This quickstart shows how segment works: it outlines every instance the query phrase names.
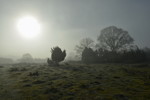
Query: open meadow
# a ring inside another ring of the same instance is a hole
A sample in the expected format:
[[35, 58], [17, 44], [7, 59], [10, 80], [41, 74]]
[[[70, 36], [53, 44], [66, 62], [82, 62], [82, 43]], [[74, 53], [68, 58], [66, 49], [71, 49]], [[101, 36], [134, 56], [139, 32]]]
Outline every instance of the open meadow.
[[93, 65], [64, 63], [59, 66], [49, 66], [46, 64], [22, 64], [4, 65], [0, 66], [0, 100], [150, 100], [150, 64], [93, 64]]

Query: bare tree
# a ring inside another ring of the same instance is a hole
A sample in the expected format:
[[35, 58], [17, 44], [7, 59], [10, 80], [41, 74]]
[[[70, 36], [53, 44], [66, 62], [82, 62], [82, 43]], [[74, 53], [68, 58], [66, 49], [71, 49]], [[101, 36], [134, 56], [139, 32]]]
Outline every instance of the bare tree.
[[94, 41], [90, 38], [84, 38], [80, 41], [79, 45], [76, 45], [75, 49], [78, 55], [81, 56], [82, 53], [85, 48], [93, 48], [94, 46]]
[[110, 51], [115, 52], [119, 50], [128, 46], [134, 42], [134, 39], [129, 35], [127, 31], [125, 31], [122, 29], [118, 28], [115, 26], [109, 26], [111, 27], [107, 27], [102, 30], [100, 36], [98, 38], [99, 44], [104, 48]]

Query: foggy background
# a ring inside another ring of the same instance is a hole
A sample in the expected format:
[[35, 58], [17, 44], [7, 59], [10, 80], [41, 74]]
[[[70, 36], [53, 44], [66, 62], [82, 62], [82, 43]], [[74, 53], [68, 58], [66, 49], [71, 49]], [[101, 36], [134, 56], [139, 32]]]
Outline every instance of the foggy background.
[[[66, 49], [68, 55], [75, 51], [75, 45], [77, 45], [82, 38], [89, 37], [96, 41], [100, 33], [100, 30], [106, 27], [114, 25], [125, 30], [129, 32], [130, 36], [134, 38], [135, 42], [139, 47], [143, 47], [147, 46], [150, 47], [150, 41], [149, 37], [150, 37], [149, 31], [150, 27], [150, 12], [149, 14], [150, 8], [150, 1], [148, 0], [90, 0], [0, 0], [0, 57], [7, 57], [15, 59], [21, 57], [25, 53], [30, 53], [33, 57], [38, 58], [45, 58], [50, 56], [50, 48], [55, 46], [59, 46], [63, 49]], [[30, 15], [34, 17], [38, 20], [42, 27], [42, 31], [38, 37], [33, 39], [29, 39], [23, 38], [17, 30], [16, 26], [18, 19], [26, 15]]]

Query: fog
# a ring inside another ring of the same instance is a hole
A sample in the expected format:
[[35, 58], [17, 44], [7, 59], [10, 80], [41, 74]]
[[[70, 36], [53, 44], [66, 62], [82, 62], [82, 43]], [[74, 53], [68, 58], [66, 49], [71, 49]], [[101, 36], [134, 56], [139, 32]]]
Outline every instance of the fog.
[[[22, 55], [26, 53], [30, 53], [34, 58], [46, 58], [50, 56], [50, 49], [55, 46], [58, 46], [66, 50], [67, 54], [71, 54], [74, 55], [75, 51], [75, 45], [79, 44], [79, 41], [83, 38], [88, 37], [92, 38], [97, 43], [97, 38], [100, 34], [100, 30], [106, 27], [114, 25], [125, 30], [129, 32], [129, 33], [134, 39], [136, 44], [140, 47], [150, 46], [150, 38], [149, 40], [150, 35], [149, 33], [150, 19], [149, 21], [150, 15], [149, 11], [150, 9], [150, 0], [124, 0], [126, 1], [120, 0], [0, 0], [0, 50], [0, 57], [4, 57], [16, 59], [22, 57]], [[27, 15], [32, 16], [36, 18], [40, 24], [42, 28], [40, 34], [36, 38], [30, 39], [25, 38], [21, 36], [16, 27], [17, 25], [17, 21], [22, 17]]]

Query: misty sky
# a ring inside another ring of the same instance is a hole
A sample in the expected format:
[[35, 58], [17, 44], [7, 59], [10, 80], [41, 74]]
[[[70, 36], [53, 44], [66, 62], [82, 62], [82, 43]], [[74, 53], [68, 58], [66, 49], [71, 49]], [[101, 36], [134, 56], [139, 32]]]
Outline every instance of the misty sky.
[[[150, 0], [0, 0], [0, 57], [18, 57], [22, 56], [22, 54], [26, 53], [30, 53], [33, 57], [40, 58], [38, 57], [45, 58], [50, 56], [50, 48], [58, 45], [62, 48], [67, 50], [67, 53], [74, 51], [75, 45], [78, 44], [81, 39], [87, 37], [91, 37], [96, 43], [98, 34], [100, 34], [100, 30], [106, 27], [114, 25], [125, 30], [129, 32], [129, 33], [135, 40], [135, 44], [141, 47], [145, 47], [146, 46], [150, 47], [150, 31], [149, 33], [150, 27]], [[30, 15], [35, 17], [38, 20], [42, 27], [42, 31], [38, 37], [33, 39], [27, 39], [20, 36], [16, 28], [16, 26], [18, 19], [26, 15]]]

